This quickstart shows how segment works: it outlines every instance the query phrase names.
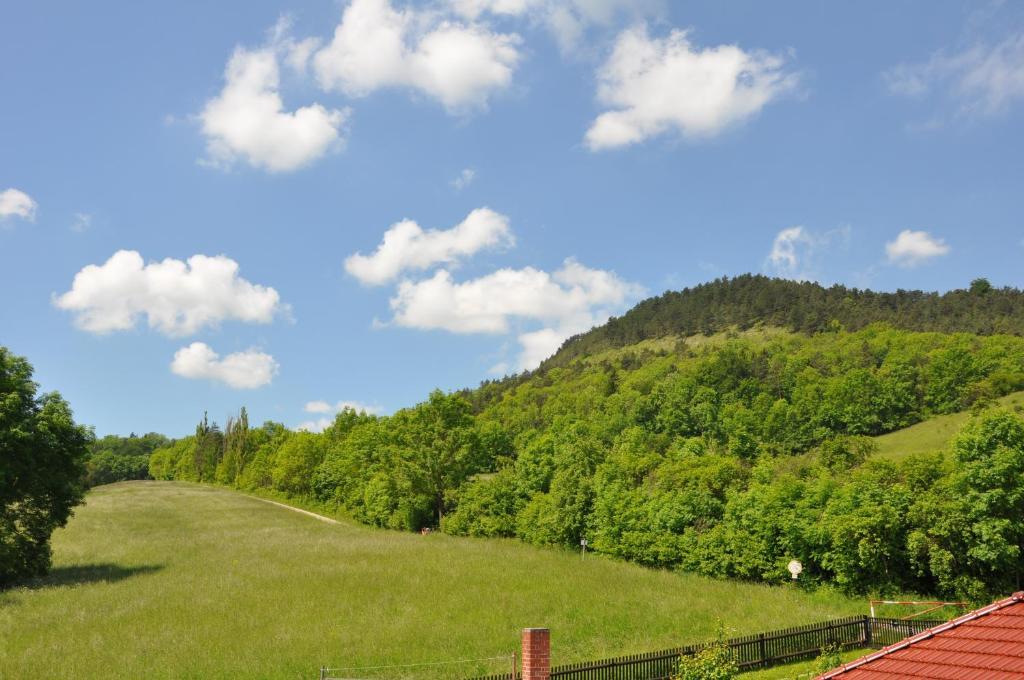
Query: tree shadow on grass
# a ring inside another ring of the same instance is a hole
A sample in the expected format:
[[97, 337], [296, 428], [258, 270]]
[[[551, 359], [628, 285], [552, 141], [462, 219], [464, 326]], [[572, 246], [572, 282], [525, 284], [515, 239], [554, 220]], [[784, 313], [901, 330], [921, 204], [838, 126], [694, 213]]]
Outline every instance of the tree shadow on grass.
[[111, 563], [98, 563], [83, 565], [53, 567], [46, 575], [32, 579], [21, 584], [20, 587], [32, 590], [44, 589], [53, 587], [85, 585], [95, 583], [113, 583], [136, 576], [153, 573], [163, 569], [163, 565], [140, 565], [127, 567]]

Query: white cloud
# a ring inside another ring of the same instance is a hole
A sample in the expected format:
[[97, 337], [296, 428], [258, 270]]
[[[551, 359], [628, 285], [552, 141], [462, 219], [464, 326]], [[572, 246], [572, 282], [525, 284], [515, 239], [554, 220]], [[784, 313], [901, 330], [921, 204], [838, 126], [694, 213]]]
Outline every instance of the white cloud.
[[37, 202], [27, 194], [20, 190], [13, 188], [8, 188], [0, 193], [0, 220], [4, 220], [11, 217], [17, 217], [29, 221], [34, 221], [38, 207]]
[[[278, 45], [256, 50], [236, 49], [226, 68], [224, 88], [218, 96], [208, 101], [199, 117], [203, 133], [207, 139], [208, 162], [220, 166], [229, 166], [240, 158], [255, 167], [274, 172], [292, 171], [308, 164], [342, 144], [342, 128], [349, 115], [348, 110], [329, 110], [317, 103], [290, 112], [285, 110], [279, 91]], [[304, 42], [293, 46], [287, 55], [293, 67], [304, 66], [312, 45]]]
[[167, 335], [180, 336], [194, 333], [201, 328], [229, 320], [268, 324], [276, 314], [286, 311], [276, 290], [249, 282], [238, 275], [240, 265], [225, 256], [195, 255], [184, 261], [168, 258], [160, 262], [145, 263], [137, 251], [120, 250], [101, 265], [88, 265], [76, 274], [70, 290], [53, 299], [58, 308], [76, 313], [75, 322], [80, 329], [95, 333], [134, 329], [140, 316], [145, 316], [149, 326]]
[[423, 329], [440, 329], [458, 333], [508, 333], [513, 320], [541, 322], [545, 328], [519, 334], [518, 339], [523, 349], [518, 362], [521, 369], [533, 368], [569, 336], [601, 323], [627, 302], [644, 294], [641, 287], [623, 280], [612, 272], [588, 268], [568, 258], [559, 270], [550, 273], [530, 267], [522, 269], [501, 269], [485, 276], [460, 283], [455, 282], [448, 271], [440, 270], [431, 278], [416, 282], [403, 281], [390, 302], [395, 323], [402, 326]]
[[674, 30], [664, 39], [649, 37], [645, 26], [624, 31], [617, 40], [613, 53], [598, 73], [598, 99], [612, 109], [599, 115], [586, 134], [586, 142], [591, 151], [627, 146], [674, 130], [686, 138], [711, 137], [754, 116], [771, 101], [792, 90], [798, 82], [798, 75], [784, 69], [786, 58], [761, 51], [746, 52], [734, 44], [699, 49], [690, 42], [687, 31]]
[[460, 224], [447, 230], [423, 230], [415, 221], [405, 220], [395, 224], [385, 232], [382, 242], [371, 255], [353, 254], [345, 260], [345, 270], [367, 285], [381, 285], [409, 270], [423, 270], [438, 264], [452, 264], [483, 249], [509, 247], [515, 243], [510, 229], [508, 218], [487, 208], [473, 210]]
[[254, 389], [270, 384], [279, 367], [271, 355], [252, 349], [230, 354], [222, 358], [209, 346], [201, 342], [196, 342], [180, 349], [175, 354], [171, 366], [172, 373], [190, 379], [206, 379], [223, 383], [235, 389]]
[[926, 231], [902, 230], [895, 240], [886, 244], [885, 249], [890, 263], [908, 267], [915, 266], [935, 257], [946, 255], [951, 249], [942, 238], [936, 238]]
[[802, 259], [800, 251], [812, 246], [813, 242], [803, 227], [797, 226], [781, 230], [774, 239], [771, 251], [768, 257], [769, 262], [775, 270], [781, 274], [796, 277], [800, 269]]
[[383, 409], [378, 406], [369, 405], [356, 401], [339, 401], [334, 404], [321, 400], [307, 402], [304, 407], [304, 410], [309, 413], [338, 413], [346, 409], [358, 412], [365, 412], [369, 414], [376, 414], [381, 413]]
[[939, 52], [923, 63], [897, 65], [882, 75], [891, 92], [910, 97], [924, 97], [937, 89], [958, 103], [957, 115], [985, 117], [1004, 113], [1015, 103], [1024, 98], [1024, 33], [1017, 33], [994, 45], [979, 44], [957, 53]]
[[332, 412], [333, 409], [331, 404], [321, 400], [311, 401], [306, 403], [304, 410], [309, 413], [327, 413]]
[[384, 411], [380, 406], [367, 405], [356, 401], [340, 401], [334, 404], [321, 400], [307, 402], [303, 408], [307, 413], [322, 414], [333, 414], [329, 417], [322, 417], [315, 420], [303, 421], [296, 429], [312, 432], [321, 432], [334, 423], [334, 415], [347, 409], [360, 413], [364, 412], [370, 415], [378, 415]]
[[363, 96], [381, 88], [398, 87], [419, 91], [439, 101], [450, 111], [458, 112], [485, 107], [492, 93], [508, 88], [520, 57], [518, 46], [521, 40], [517, 35], [495, 33], [480, 23], [446, 20], [443, 15], [427, 10], [395, 9], [388, 0], [353, 0], [346, 9], [330, 43], [313, 56], [313, 66], [322, 87], [327, 90], [340, 90], [351, 96]]
[[457, 13], [469, 19], [476, 19], [484, 13], [499, 17], [528, 17], [534, 23], [542, 25], [552, 33], [563, 53], [575, 53], [585, 46], [584, 35], [593, 27], [610, 28], [619, 18], [635, 22], [651, 16], [657, 17], [663, 14], [665, 5], [664, 0], [450, 0], [450, 4]]
[[822, 232], [812, 232], [801, 225], [783, 229], [774, 237], [771, 250], [766, 260], [766, 267], [778, 276], [795, 280], [815, 280], [819, 278], [821, 256], [835, 246], [845, 247], [849, 244], [851, 229], [846, 226]]
[[459, 174], [451, 183], [454, 188], [459, 192], [468, 186], [474, 181], [476, 174], [475, 170], [471, 168], [464, 168]]

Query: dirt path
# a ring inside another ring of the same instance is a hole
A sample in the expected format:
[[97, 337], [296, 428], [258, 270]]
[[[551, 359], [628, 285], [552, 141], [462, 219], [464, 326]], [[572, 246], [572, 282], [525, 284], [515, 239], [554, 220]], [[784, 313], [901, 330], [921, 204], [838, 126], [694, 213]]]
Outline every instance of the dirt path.
[[253, 496], [249, 496], [249, 497], [259, 501], [277, 506], [299, 513], [303, 514], [324, 522], [332, 524], [339, 524], [341, 523], [337, 520], [296, 507], [279, 502]]

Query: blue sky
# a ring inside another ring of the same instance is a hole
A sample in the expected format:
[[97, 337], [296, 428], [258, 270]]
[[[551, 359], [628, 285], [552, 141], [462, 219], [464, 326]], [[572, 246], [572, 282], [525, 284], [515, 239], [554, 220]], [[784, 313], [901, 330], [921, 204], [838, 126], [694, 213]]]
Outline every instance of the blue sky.
[[566, 336], [623, 311], [646, 295], [749, 271], [875, 288], [952, 289], [984, 275], [998, 285], [1020, 286], [1024, 231], [1024, 9], [1013, 3], [943, 2], [840, 3], [678, 2], [606, 0], [256, 1], [241, 3], [19, 2], [5, 9], [0, 36], [0, 342], [30, 359], [43, 390], [59, 390], [97, 432], [186, 434], [206, 409], [219, 422], [245, 404], [254, 419], [314, 424], [345, 402], [389, 412], [419, 401], [433, 388], [454, 389], [535, 364]]

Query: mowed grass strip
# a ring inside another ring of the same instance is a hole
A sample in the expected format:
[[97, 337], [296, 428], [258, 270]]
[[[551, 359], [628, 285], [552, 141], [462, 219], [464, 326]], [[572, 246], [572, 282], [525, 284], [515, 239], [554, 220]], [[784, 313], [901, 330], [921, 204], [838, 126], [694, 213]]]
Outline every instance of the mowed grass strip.
[[[54, 534], [54, 573], [31, 586], [0, 593], [0, 678], [315, 678], [319, 667], [403, 664], [495, 656], [516, 650], [521, 627], [551, 627], [554, 664], [660, 649], [713, 637], [719, 620], [737, 634], [802, 624], [865, 611], [864, 603], [823, 591], [811, 595], [788, 586], [768, 587], [652, 570], [597, 557], [527, 546], [512, 540], [485, 540], [386, 532], [344, 522], [336, 526], [224, 489], [172, 482], [131, 482], [94, 489], [66, 528]], [[347, 675], [374, 678], [454, 678], [506, 669], [506, 661]]]

